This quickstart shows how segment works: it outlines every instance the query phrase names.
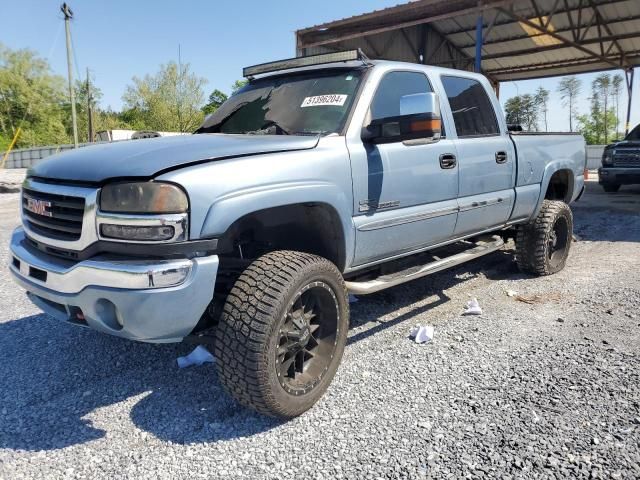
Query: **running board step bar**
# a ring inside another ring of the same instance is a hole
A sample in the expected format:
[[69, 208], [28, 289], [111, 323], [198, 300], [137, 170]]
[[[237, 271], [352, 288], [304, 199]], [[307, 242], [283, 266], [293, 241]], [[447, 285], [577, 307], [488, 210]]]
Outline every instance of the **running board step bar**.
[[356, 281], [345, 281], [348, 292], [352, 294], [361, 295], [369, 294], [438, 272], [474, 259], [498, 250], [504, 245], [504, 240], [499, 236], [495, 235], [488, 237], [483, 237], [477, 240], [472, 247], [467, 250], [460, 253], [436, 260], [424, 265], [415, 267], [392, 274], [384, 275], [374, 279], [360, 282]]

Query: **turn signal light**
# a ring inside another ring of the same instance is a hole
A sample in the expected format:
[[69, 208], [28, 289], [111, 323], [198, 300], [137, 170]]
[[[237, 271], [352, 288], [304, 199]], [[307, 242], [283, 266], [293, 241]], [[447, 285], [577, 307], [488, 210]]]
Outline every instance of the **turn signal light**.
[[175, 231], [173, 226], [133, 226], [109, 224], [102, 224], [100, 227], [100, 232], [103, 237], [116, 239], [127, 240], [150, 241], [157, 241], [170, 240], [174, 235]]

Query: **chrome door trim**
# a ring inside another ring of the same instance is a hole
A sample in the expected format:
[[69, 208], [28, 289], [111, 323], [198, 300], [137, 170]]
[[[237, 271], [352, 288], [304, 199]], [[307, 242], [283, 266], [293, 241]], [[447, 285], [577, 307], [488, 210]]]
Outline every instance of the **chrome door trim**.
[[459, 208], [456, 206], [450, 207], [441, 208], [425, 212], [421, 212], [413, 214], [401, 216], [389, 219], [374, 221], [360, 225], [358, 228], [359, 231], [368, 231], [380, 229], [429, 219], [451, 214], [458, 212]]
[[496, 198], [482, 201], [473, 201], [467, 204], [461, 204], [459, 208], [459, 212], [463, 212], [479, 208], [495, 205], [503, 202], [504, 200], [501, 196]]

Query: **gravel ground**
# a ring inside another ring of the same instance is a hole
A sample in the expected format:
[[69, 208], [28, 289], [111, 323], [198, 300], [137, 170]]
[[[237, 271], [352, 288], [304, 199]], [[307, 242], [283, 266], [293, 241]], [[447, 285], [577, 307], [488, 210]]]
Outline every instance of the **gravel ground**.
[[27, 169], [8, 169], [0, 168], [0, 193], [14, 193], [19, 192], [20, 185], [24, 179]]
[[[178, 371], [174, 358], [191, 350], [188, 345], [148, 345], [121, 340], [57, 322], [37, 311], [4, 271], [0, 272], [3, 306], [0, 310], [0, 479], [39, 478], [460, 478], [464, 477], [523, 478], [640, 478], [640, 275], [640, 188], [626, 189], [606, 206], [597, 206], [605, 197], [592, 182], [585, 201], [574, 206], [576, 231], [582, 240], [574, 244], [566, 269], [545, 279], [526, 277], [516, 272], [510, 248], [475, 262], [352, 303], [352, 327], [342, 366], [327, 394], [311, 411], [287, 423], [264, 418], [235, 405], [222, 391], [212, 365]], [[8, 263], [7, 244], [12, 225], [18, 224], [17, 194], [0, 194], [0, 262]], [[418, 346], [407, 339], [409, 328], [418, 323], [435, 325], [436, 333], [432, 344]], [[485, 312], [480, 318], [459, 315], [470, 297], [477, 297]], [[508, 289], [526, 296], [538, 295], [539, 303], [527, 304], [506, 295]]]

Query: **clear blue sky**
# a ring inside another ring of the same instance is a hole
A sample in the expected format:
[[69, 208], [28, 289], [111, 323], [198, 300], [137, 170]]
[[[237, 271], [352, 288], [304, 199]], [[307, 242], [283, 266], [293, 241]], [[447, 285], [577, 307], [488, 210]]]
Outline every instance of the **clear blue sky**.
[[[242, 66], [295, 56], [295, 30], [313, 25], [394, 5], [402, 0], [379, 0], [357, 1], [347, 0], [299, 1], [290, 0], [251, 1], [178, 1], [68, 0], [75, 15], [72, 26], [78, 70], [84, 77], [87, 66], [103, 94], [103, 107], [121, 108], [122, 93], [133, 77], [155, 72], [160, 64], [177, 58], [180, 43], [183, 62], [189, 62], [194, 72], [208, 79], [207, 93], [216, 88], [228, 92], [232, 83], [241, 76]], [[31, 48], [49, 60], [54, 72], [66, 76], [65, 42], [62, 15], [58, 8], [61, 1], [33, 0], [8, 1], [2, 0], [3, 25], [0, 29], [0, 41], [11, 48]], [[502, 84], [500, 97], [502, 102], [517, 93], [531, 93], [541, 84], [551, 91], [550, 130], [568, 130], [568, 115], [555, 91], [559, 80], [555, 78]], [[588, 96], [594, 75], [581, 75], [583, 87], [579, 108], [584, 114], [588, 111]], [[639, 73], [636, 77], [636, 96], [632, 110], [632, 124], [640, 123], [640, 106]], [[621, 105], [626, 105], [626, 96]]]

